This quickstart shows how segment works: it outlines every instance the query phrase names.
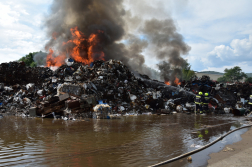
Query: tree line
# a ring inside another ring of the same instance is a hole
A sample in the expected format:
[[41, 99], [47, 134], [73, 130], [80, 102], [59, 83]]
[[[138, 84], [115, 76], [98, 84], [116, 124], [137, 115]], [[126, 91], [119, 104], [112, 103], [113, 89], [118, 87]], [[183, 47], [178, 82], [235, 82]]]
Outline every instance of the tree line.
[[252, 77], [248, 77], [243, 71], [242, 73], [242, 69], [238, 66], [235, 66], [235, 67], [228, 69], [227, 68], [224, 70], [224, 74], [223, 77], [218, 78], [217, 81], [221, 83], [234, 82], [239, 82], [245, 78], [245, 82], [247, 82], [252, 83]]

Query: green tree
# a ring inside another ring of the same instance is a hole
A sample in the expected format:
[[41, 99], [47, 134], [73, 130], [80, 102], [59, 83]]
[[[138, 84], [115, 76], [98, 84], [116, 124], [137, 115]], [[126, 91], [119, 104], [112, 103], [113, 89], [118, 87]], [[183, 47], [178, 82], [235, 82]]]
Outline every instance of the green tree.
[[217, 79], [217, 81], [221, 83], [225, 83], [228, 82], [228, 79], [224, 76]]
[[252, 83], [252, 77], [247, 77], [249, 78], [246, 78], [245, 82]]
[[184, 66], [183, 64], [182, 73], [182, 80], [183, 80], [187, 81], [191, 79], [191, 77], [195, 75], [195, 72], [191, 70], [191, 66], [187, 61], [186, 59]]
[[223, 77], [225, 77], [227, 81], [236, 82], [238, 82], [244, 78], [247, 78], [247, 76], [243, 71], [242, 73], [242, 69], [238, 66], [234, 66], [236, 67], [229, 69], [225, 69], [224, 71], [225, 73]]
[[34, 53], [30, 53], [26, 55], [17, 61], [22, 61], [27, 65], [25, 66], [36, 67], [37, 65], [35, 61], [34, 63], [34, 59], [33, 59], [36, 54], [40, 52], [32, 52]]

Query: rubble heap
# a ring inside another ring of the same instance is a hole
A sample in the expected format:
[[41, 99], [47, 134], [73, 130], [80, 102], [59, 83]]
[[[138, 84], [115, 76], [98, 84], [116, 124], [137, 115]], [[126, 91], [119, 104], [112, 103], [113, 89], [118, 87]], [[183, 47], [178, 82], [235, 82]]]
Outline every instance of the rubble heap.
[[[203, 76], [199, 78], [197, 76], [193, 76], [190, 81], [186, 82], [182, 82], [181, 86], [186, 90], [195, 93], [193, 94], [198, 94], [198, 92], [206, 92], [210, 94], [212, 98], [209, 104], [209, 108], [213, 108], [215, 111], [218, 110], [225, 110], [225, 108], [230, 108], [231, 110], [237, 108], [242, 107], [249, 108], [247, 101], [252, 93], [252, 88], [251, 84], [247, 83], [228, 83], [224, 84], [216, 82], [210, 80], [209, 76]], [[237, 107], [237, 104], [239, 104], [239, 107]]]
[[[34, 68], [25, 67], [23, 63], [15, 62], [0, 64], [0, 74], [2, 83], [0, 85], [0, 112], [9, 112], [29, 114], [32, 116], [48, 116], [53, 114], [60, 115], [76, 115], [88, 117], [92, 116], [93, 107], [99, 104], [106, 104], [111, 105], [113, 113], [121, 113], [132, 112], [136, 113], [147, 112], [160, 112], [161, 110], [166, 113], [176, 109], [176, 105], [183, 105], [187, 102], [193, 102], [194, 95], [176, 87], [168, 86], [163, 83], [149, 79], [138, 77], [125, 66], [122, 62], [114, 60], [106, 61], [96, 61], [87, 66], [80, 63], [76, 63], [71, 60], [54, 71], [47, 68], [38, 67]], [[169, 101], [169, 99], [175, 99]]]
[[[66, 64], [53, 71], [48, 68], [38, 67], [34, 68], [26, 67], [23, 62], [16, 62], [4, 63], [0, 65], [0, 113], [8, 112], [16, 114], [20, 114], [34, 116], [53, 117], [69, 116], [92, 117], [95, 106], [104, 104], [111, 107], [109, 113], [114, 114], [120, 113], [120, 114], [149, 112], [161, 114], [167, 114], [176, 111], [194, 111], [194, 96], [200, 91], [209, 93], [212, 97], [209, 104], [209, 108], [216, 111], [226, 108], [235, 108], [236, 102], [243, 99], [247, 99], [251, 93], [251, 85], [243, 83], [222, 85], [212, 81], [207, 75], [200, 78], [194, 77], [189, 82], [182, 82], [180, 86], [169, 86], [162, 82], [150, 79], [148, 76], [139, 74], [131, 71], [122, 62], [114, 60], [104, 61], [100, 60], [87, 65], [73, 61], [72, 59], [67, 59]], [[95, 113], [99, 116], [103, 113]]]
[[0, 66], [0, 82], [4, 83], [6, 85], [13, 85], [17, 84], [24, 85], [28, 83], [34, 83], [38, 84], [42, 83], [45, 79], [53, 75], [53, 71], [48, 68], [40, 67], [33, 68], [29, 67], [26, 67], [24, 62], [11, 62], [9, 63], [2, 63]]

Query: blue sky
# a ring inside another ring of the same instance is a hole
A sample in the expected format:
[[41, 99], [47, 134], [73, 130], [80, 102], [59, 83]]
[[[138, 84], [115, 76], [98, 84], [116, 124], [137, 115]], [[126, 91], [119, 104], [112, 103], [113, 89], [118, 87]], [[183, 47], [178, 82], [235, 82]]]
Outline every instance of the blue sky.
[[[188, 60], [191, 65], [193, 70], [200, 71], [212, 70], [222, 72], [226, 68], [230, 68], [238, 65], [246, 72], [252, 72], [252, 12], [251, 8], [252, 4], [252, 0], [206, 0], [202, 1], [196, 0], [158, 0], [154, 1], [146, 0], [125, 0], [125, 5], [126, 9], [131, 9], [133, 15], [140, 16], [146, 19], [153, 18], [163, 19], [171, 17], [175, 22], [179, 33], [183, 35], [185, 41], [191, 47], [191, 51], [184, 58]], [[0, 0], [0, 63], [17, 60], [26, 54], [32, 52], [42, 50], [47, 40], [43, 26], [43, 21], [45, 14], [49, 12], [50, 6], [52, 0]], [[154, 68], [158, 61], [151, 59], [150, 52], [147, 50], [143, 53], [146, 57], [146, 64]]]

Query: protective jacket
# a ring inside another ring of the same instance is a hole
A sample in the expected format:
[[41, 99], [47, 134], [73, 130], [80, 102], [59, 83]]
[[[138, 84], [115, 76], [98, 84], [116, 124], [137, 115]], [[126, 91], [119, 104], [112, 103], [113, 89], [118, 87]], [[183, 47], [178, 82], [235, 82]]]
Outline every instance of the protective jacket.
[[205, 96], [204, 95], [202, 104], [207, 105], [208, 105], [208, 104], [210, 100], [209, 96]]
[[248, 104], [252, 105], [252, 97], [250, 97], [249, 102]]
[[201, 104], [202, 102], [202, 95], [196, 95], [195, 102], [195, 104]]

